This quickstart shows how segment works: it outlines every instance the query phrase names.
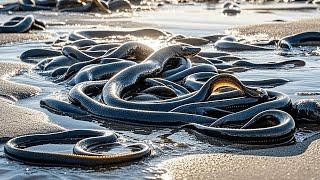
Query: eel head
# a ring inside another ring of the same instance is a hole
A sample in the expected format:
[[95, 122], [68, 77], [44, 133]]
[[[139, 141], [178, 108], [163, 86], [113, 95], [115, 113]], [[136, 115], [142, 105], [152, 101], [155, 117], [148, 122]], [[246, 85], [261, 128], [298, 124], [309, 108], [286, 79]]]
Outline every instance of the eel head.
[[303, 100], [299, 100], [293, 104], [293, 109], [296, 114], [296, 117], [299, 119], [304, 120], [316, 122], [314, 121], [320, 121], [320, 100], [312, 99], [301, 99]]

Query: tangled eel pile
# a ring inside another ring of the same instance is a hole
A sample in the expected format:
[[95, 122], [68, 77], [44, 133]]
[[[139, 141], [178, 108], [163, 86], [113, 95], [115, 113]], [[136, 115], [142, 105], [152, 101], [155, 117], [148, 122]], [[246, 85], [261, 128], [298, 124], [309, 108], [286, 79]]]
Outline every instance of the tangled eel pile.
[[[305, 65], [304, 61], [298, 60], [293, 60], [275, 63], [254, 64], [243, 58], [234, 56], [225, 52], [202, 52], [198, 46], [202, 44], [225, 42], [224, 47], [236, 48], [237, 44], [230, 36], [223, 37], [219, 35], [200, 37], [173, 36], [169, 33], [154, 29], [141, 29], [132, 31], [101, 31], [97, 30], [79, 31], [70, 34], [68, 41], [60, 40], [63, 46], [55, 49], [30, 49], [19, 56], [24, 62], [36, 58], [41, 59], [35, 69], [41, 74], [49, 77], [54, 82], [71, 86], [68, 96], [68, 101], [62, 101], [55, 99], [44, 99], [40, 101], [41, 106], [55, 113], [81, 119], [81, 117], [111, 121], [158, 126], [171, 126], [187, 129], [214, 138], [235, 143], [260, 145], [265, 144], [282, 144], [294, 141], [294, 136], [296, 129], [295, 122], [301, 119], [318, 120], [320, 116], [320, 102], [315, 100], [304, 100], [292, 103], [290, 99], [285, 93], [264, 89], [264, 87], [273, 87], [290, 82], [286, 79], [240, 80], [233, 73], [258, 68], [280, 68], [284, 66], [291, 68]], [[33, 135], [18, 137], [11, 140], [5, 145], [5, 152], [11, 158], [30, 163], [40, 162], [46, 164], [72, 165], [77, 164], [90, 166], [128, 161], [148, 154], [150, 150], [145, 144], [133, 145], [140, 150], [129, 154], [116, 156], [121, 160], [91, 152], [92, 147], [105, 143], [115, 142], [117, 138], [113, 133], [108, 133], [97, 131], [75, 130], [48, 135]], [[59, 154], [32, 152], [25, 150], [19, 146], [28, 146], [36, 144], [62, 140], [60, 139], [74, 139], [77, 143], [74, 148], [74, 154], [63, 155]], [[145, 44], [135, 41], [128, 41], [113, 43], [101, 41], [114, 36], [133, 36], [161, 40], [165, 45], [156, 50]], [[291, 37], [286, 37], [278, 43], [292, 43]]]

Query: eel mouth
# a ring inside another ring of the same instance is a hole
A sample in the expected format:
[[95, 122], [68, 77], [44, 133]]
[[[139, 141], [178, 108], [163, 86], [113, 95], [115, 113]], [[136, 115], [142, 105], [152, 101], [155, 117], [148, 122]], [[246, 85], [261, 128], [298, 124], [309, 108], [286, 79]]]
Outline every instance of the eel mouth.
[[201, 48], [194, 47], [185, 45], [182, 45], [182, 53], [181, 55], [187, 58], [190, 58], [198, 54], [199, 52], [200, 54]]
[[220, 74], [211, 78], [212, 83], [211, 88], [212, 92], [218, 92], [222, 89], [221, 88], [227, 87], [242, 91], [244, 94], [254, 98], [261, 98], [266, 99], [268, 96], [267, 92], [261, 88], [254, 88], [245, 86], [242, 82], [235, 77], [229, 74]]

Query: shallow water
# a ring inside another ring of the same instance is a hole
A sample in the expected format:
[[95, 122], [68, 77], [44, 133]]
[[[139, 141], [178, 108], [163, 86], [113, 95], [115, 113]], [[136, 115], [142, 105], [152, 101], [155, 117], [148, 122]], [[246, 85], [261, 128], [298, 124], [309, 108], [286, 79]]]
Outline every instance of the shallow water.
[[[3, 152], [3, 143], [0, 148], [0, 179], [40, 178], [53, 179], [74, 179], [101, 178], [115, 179], [119, 178], [126, 179], [139, 179], [143, 178], [152, 179], [160, 178], [163, 171], [156, 169], [156, 165], [164, 160], [183, 155], [200, 153], [233, 152], [242, 151], [239, 149], [235, 149], [232, 145], [214, 144], [209, 144], [200, 140], [195, 136], [184, 131], [181, 131], [171, 134], [172, 129], [168, 128], [162, 128], [142, 127], [110, 122], [103, 122], [89, 120], [85, 121], [76, 120], [69, 117], [61, 116], [53, 114], [44, 109], [40, 108], [39, 103], [40, 99], [50, 97], [61, 98], [65, 98], [64, 94], [67, 92], [64, 86], [55, 84], [49, 81], [44, 77], [40, 76], [35, 73], [30, 73], [11, 78], [11, 80], [40, 87], [42, 91], [39, 95], [26, 99], [18, 101], [16, 104], [41, 111], [47, 114], [53, 122], [69, 129], [108, 129], [113, 130], [120, 134], [123, 138], [132, 141], [142, 141], [153, 147], [152, 155], [144, 160], [122, 165], [95, 169], [65, 168], [55, 167], [39, 167], [26, 165], [6, 159]], [[165, 8], [153, 13], [136, 13], [131, 20], [138, 22], [150, 23], [155, 26], [173, 33], [197, 36], [224, 33], [224, 30], [235, 25], [268, 22], [274, 19], [281, 19], [290, 20], [302, 17], [311, 17], [316, 14], [312, 11], [298, 11], [289, 16], [287, 12], [275, 12], [271, 14], [265, 14], [250, 12], [244, 13], [235, 17], [222, 16], [220, 10], [211, 10], [214, 8], [203, 5], [190, 6]], [[320, 96], [301, 97], [296, 95], [297, 92], [306, 91], [320, 91], [320, 80], [318, 77], [320, 73], [319, 56], [296, 55], [293, 57], [280, 56], [278, 51], [247, 51], [245, 52], [233, 52], [234, 55], [238, 55], [249, 59], [253, 62], [259, 62], [280, 61], [292, 59], [300, 59], [306, 61], [306, 66], [299, 68], [286, 68], [274, 70], [253, 70], [235, 75], [243, 79], [286, 78], [292, 81], [285, 85], [274, 88], [274, 89], [288, 94], [294, 100], [305, 98], [320, 98]], [[0, 47], [1, 60], [19, 61], [18, 55], [25, 50], [37, 47], [43, 47], [48, 46], [43, 42], [35, 43], [22, 43], [14, 45]], [[31, 148], [39, 150], [46, 150], [64, 152], [70, 152], [72, 145], [57, 145], [51, 144]], [[318, 132], [313, 129], [306, 129], [297, 134], [297, 144]], [[111, 153], [126, 151], [124, 148], [116, 148]], [[209, 51], [214, 50], [212, 46], [207, 46], [203, 48]], [[301, 49], [295, 49], [294, 52], [301, 54]], [[59, 32], [63, 31], [60, 27]], [[67, 28], [64, 33], [68, 32]], [[313, 48], [305, 48], [309, 50]]]

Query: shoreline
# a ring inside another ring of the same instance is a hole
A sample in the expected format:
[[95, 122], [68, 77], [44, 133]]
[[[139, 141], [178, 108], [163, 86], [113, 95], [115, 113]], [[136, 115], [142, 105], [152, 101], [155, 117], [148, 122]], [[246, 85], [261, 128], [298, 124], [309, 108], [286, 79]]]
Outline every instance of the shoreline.
[[320, 17], [317, 17], [313, 18], [305, 18], [297, 20], [285, 22], [278, 22], [270, 23], [256, 24], [240, 26], [235, 27], [227, 29], [226, 31], [229, 32], [234, 35], [239, 36], [253, 36], [257, 38], [259, 38], [259, 36], [266, 38], [275, 39], [284, 37], [290, 35], [300, 33], [306, 31], [320, 31]]
[[0, 105], [1, 103], [0, 110], [0, 141], [3, 142], [10, 138], [15, 137], [21, 135], [39, 133], [57, 132], [65, 129], [51, 122], [46, 114], [38, 111], [15, 105], [15, 100], [23, 99], [31, 97], [41, 92], [41, 89], [36, 87], [24, 84], [20, 84], [12, 82], [7, 80], [9, 76], [13, 76], [19, 74], [19, 71], [30, 71], [32, 66], [22, 63], [5, 62], [1, 61], [0, 64]]
[[[302, 179], [307, 176], [310, 178], [320, 178], [320, 172], [318, 172], [317, 163], [320, 159], [320, 153], [317, 151], [320, 147], [320, 135], [316, 135], [308, 139], [295, 145], [258, 150], [244, 150], [240, 152], [201, 154], [188, 155], [181, 157], [169, 159], [159, 164], [159, 168], [168, 171], [162, 178], [187, 179], [191, 179], [195, 178], [204, 179], [255, 179], [259, 178], [264, 179]], [[11, 34], [5, 37], [0, 35], [0, 44], [11, 41], [13, 43], [38, 40], [40, 39], [49, 41], [59, 35], [51, 31], [58, 30], [61, 34], [61, 28], [65, 27], [70, 30], [89, 28], [113, 28], [121, 26], [121, 28], [160, 27], [162, 25], [151, 24], [142, 20], [130, 20], [130, 18], [115, 18], [108, 19], [109, 15], [100, 19], [97, 17], [92, 19], [93, 15], [84, 15], [85, 20], [76, 20], [77, 14], [70, 15], [71, 19], [66, 21], [62, 21], [63, 15], [59, 16], [54, 14], [50, 14], [43, 16], [42, 20], [49, 20], [54, 19], [53, 25], [48, 27], [48, 31], [38, 32], [31, 34]], [[0, 109], [0, 114], [1, 128], [7, 130], [0, 133], [0, 139], [5, 140], [12, 137], [24, 134], [54, 132], [66, 129], [52, 122], [48, 116], [42, 112], [15, 105], [13, 102], [0, 98], [0, 103], [4, 104]], [[266, 38], [277, 38], [303, 31], [314, 30], [320, 31], [320, 16], [317, 17], [278, 23], [267, 23], [238, 26], [224, 29], [237, 36], [252, 36]], [[0, 91], [4, 92], [3, 96], [12, 96], [17, 99], [28, 98], [41, 91], [35, 87], [13, 83], [4, 79], [0, 79]], [[0, 72], [0, 76], [10, 74], [15, 75], [18, 70], [22, 68], [30, 69], [31, 66], [27, 66], [23, 63], [11, 63], [0, 61], [0, 69], [13, 69], [10, 71]], [[7, 83], [9, 89], [5, 91], [1, 89]], [[44, 12], [35, 12], [38, 17], [42, 16]], [[172, 26], [166, 26], [168, 30]]]
[[318, 134], [301, 143], [297, 143], [293, 145], [257, 150], [247, 150], [236, 153], [221, 153], [203, 154], [189, 155], [171, 159], [159, 164], [159, 168], [167, 172], [163, 177], [170, 177], [174, 179], [208, 179], [206, 178], [215, 179], [306, 179], [316, 179], [320, 177], [318, 162], [320, 161], [320, 152], [318, 151], [320, 147], [320, 135]]

